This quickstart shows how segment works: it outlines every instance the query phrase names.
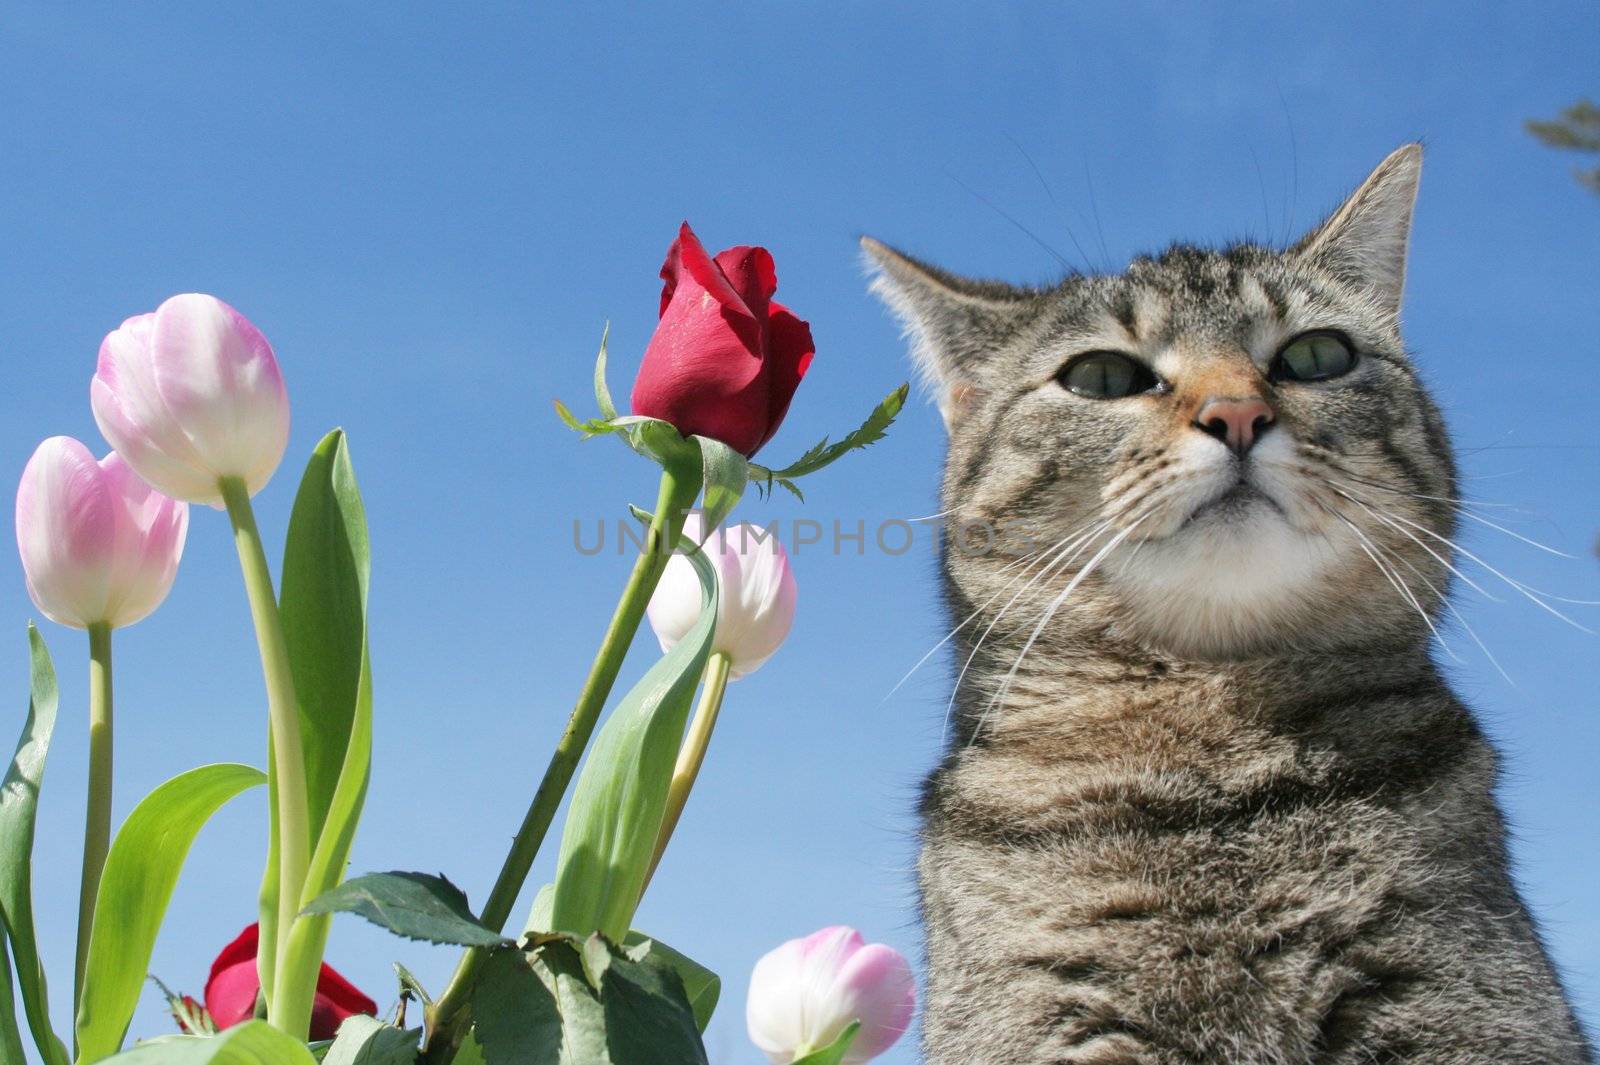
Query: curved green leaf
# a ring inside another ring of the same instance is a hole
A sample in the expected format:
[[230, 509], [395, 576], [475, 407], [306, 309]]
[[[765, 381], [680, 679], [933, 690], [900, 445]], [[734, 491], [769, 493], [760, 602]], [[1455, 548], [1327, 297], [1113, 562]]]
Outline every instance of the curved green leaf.
[[[312, 845], [312, 853], [300, 902], [303, 906], [335, 887], [343, 876], [370, 782], [372, 721], [371, 680], [367, 620], [370, 549], [365, 514], [343, 430], [335, 429], [322, 438], [308, 463], [295, 499], [285, 546], [280, 611], [299, 707]], [[290, 954], [320, 959], [328, 936], [329, 916], [320, 914], [295, 921]]]
[[300, 710], [311, 840], [318, 840], [329, 821], [335, 790], [346, 767], [346, 754], [360, 714], [359, 695], [366, 666], [366, 609], [370, 569], [367, 525], [344, 434], [336, 428], [321, 440], [307, 466], [295, 499], [285, 543], [279, 607]]
[[763, 481], [768, 488], [775, 480], [799, 496], [799, 490], [791, 480], [821, 470], [852, 450], [864, 448], [882, 439], [890, 425], [902, 409], [909, 390], [908, 384], [902, 384], [879, 403], [860, 426], [838, 442], [831, 445], [826, 437], [807, 451], [798, 459], [783, 468], [774, 470], [759, 466], [751, 466], [751, 477]]
[[20, 1063], [24, 1061], [24, 1051], [16, 1017], [13, 993], [13, 976], [6, 936], [0, 930], [0, 1061]]
[[261, 1021], [253, 1020], [210, 1037], [186, 1036], [170, 1036], [144, 1042], [107, 1060], [118, 1065], [316, 1065], [316, 1059], [305, 1045]]
[[652, 960], [666, 965], [676, 972], [683, 985], [683, 991], [693, 1012], [698, 1030], [703, 1033], [708, 1026], [720, 997], [721, 985], [719, 976], [668, 945], [636, 931], [630, 931], [624, 942], [630, 956], [636, 960]]
[[139, 998], [154, 943], [185, 857], [201, 827], [229, 799], [266, 781], [266, 775], [252, 766], [225, 763], [199, 767], [163, 783], [143, 799], [124, 822], [109, 851], [97, 898], [82, 997], [76, 1024], [80, 1064], [98, 1061], [118, 1051]]
[[609, 322], [607, 322], [603, 331], [602, 339], [596, 361], [594, 373], [594, 388], [597, 405], [603, 419], [612, 419], [617, 418], [618, 412], [613, 401], [606, 379], [608, 338], [609, 334]]
[[616, 942], [624, 937], [644, 886], [665, 809], [668, 791], [694, 694], [710, 648], [716, 615], [718, 592], [716, 578], [704, 553], [696, 548], [687, 555], [702, 582], [702, 611], [694, 627], [646, 673], [621, 701], [599, 731], [579, 777], [563, 831], [550, 917], [553, 929], [583, 935], [597, 930]]
[[721, 441], [701, 436], [693, 436], [692, 440], [700, 446], [702, 458], [704, 493], [703, 508], [703, 537], [709, 537], [731, 512], [740, 500], [749, 477], [749, 464], [745, 456]]
[[31, 865], [37, 804], [58, 705], [57, 680], [47, 647], [35, 626], [28, 625], [30, 652], [30, 707], [19, 742], [0, 789], [0, 921], [9, 937], [24, 1011], [37, 1046], [48, 1065], [66, 1065], [69, 1059], [65, 1047], [50, 1025], [47, 986], [36, 943], [32, 904]]
[[322, 1059], [322, 1065], [411, 1065], [417, 1060], [420, 1029], [404, 1030], [384, 1023], [371, 1016], [356, 1015], [348, 1018], [340, 1025], [336, 1037]]
[[839, 1065], [855, 1040], [861, 1026], [860, 1021], [855, 1021], [842, 1031], [838, 1037], [828, 1046], [794, 1059], [791, 1065]]
[[471, 911], [464, 893], [444, 877], [408, 872], [389, 872], [365, 875], [346, 882], [313, 900], [302, 912], [325, 914], [351, 912], [400, 936], [437, 944], [491, 947], [511, 942], [480, 923]]

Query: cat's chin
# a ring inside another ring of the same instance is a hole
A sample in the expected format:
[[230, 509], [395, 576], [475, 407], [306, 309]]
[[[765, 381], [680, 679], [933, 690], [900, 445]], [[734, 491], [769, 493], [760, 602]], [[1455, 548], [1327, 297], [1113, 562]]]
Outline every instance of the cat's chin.
[[1314, 603], [1328, 603], [1329, 589], [1359, 545], [1344, 542], [1341, 533], [1297, 529], [1282, 504], [1262, 490], [1243, 483], [1198, 508], [1173, 533], [1116, 552], [1106, 562], [1106, 573], [1125, 612], [1126, 622], [1141, 641], [1184, 656], [1199, 658], [1236, 658], [1283, 648], [1318, 643], [1327, 626], [1319, 626]]

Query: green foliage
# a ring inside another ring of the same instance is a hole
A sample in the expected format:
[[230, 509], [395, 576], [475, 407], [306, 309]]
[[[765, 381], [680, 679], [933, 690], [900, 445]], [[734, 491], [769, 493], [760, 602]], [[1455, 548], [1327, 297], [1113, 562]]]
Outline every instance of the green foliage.
[[117, 1065], [316, 1065], [316, 1059], [304, 1044], [257, 1019], [228, 1029], [215, 1037], [169, 1036], [140, 1043], [131, 1049], [106, 1060]]
[[[29, 1028], [47, 1065], [67, 1065], [67, 1050], [50, 1025], [46, 980], [36, 944], [32, 902], [31, 864], [37, 805], [58, 705], [56, 674], [43, 638], [32, 624], [27, 627], [30, 650], [30, 706], [20, 739], [0, 790], [0, 920], [10, 941], [10, 950]], [[13, 1008], [7, 1003], [6, 1016], [14, 1019]]]
[[577, 782], [562, 837], [550, 918], [553, 929], [583, 935], [598, 931], [617, 941], [625, 935], [644, 885], [664, 814], [670, 781], [695, 692], [711, 644], [717, 607], [717, 581], [703, 551], [687, 555], [700, 577], [703, 595], [702, 611], [694, 627], [624, 697], [600, 729]]
[[446, 878], [419, 873], [394, 871], [367, 875], [346, 882], [318, 897], [302, 910], [309, 914], [353, 913], [400, 936], [437, 944], [490, 947], [511, 942], [479, 922], [470, 910], [465, 894]]
[[[1589, 154], [1600, 153], [1600, 107], [1584, 97], [1562, 111], [1557, 119], [1548, 121], [1528, 120], [1524, 124], [1528, 132], [1549, 147]], [[1588, 169], [1576, 168], [1574, 174], [1579, 183], [1593, 192], [1600, 193], [1600, 166]]]
[[594, 935], [584, 940], [565, 936], [531, 936], [527, 949], [499, 949], [490, 955], [473, 990], [472, 1009], [486, 1065], [693, 1065], [707, 1062], [694, 1015], [675, 969], [647, 951], [621, 949]]
[[860, 1021], [853, 1022], [829, 1045], [795, 1059], [790, 1065], [838, 1065], [853, 1043], [860, 1028]]
[[872, 411], [861, 425], [838, 442], [830, 444], [828, 438], [821, 440], [798, 459], [783, 468], [774, 470], [752, 464], [748, 475], [769, 490], [774, 482], [781, 485], [803, 500], [803, 495], [794, 483], [795, 479], [821, 470], [851, 451], [865, 448], [881, 440], [903, 407], [909, 388], [908, 384], [902, 384], [883, 399]]
[[21, 1063], [24, 1059], [24, 1050], [16, 1018], [13, 985], [13, 976], [6, 936], [0, 931], [0, 1061]]
[[107, 858], [99, 890], [76, 1029], [79, 1065], [100, 1060], [118, 1051], [138, 1001], [155, 940], [181, 868], [196, 835], [212, 814], [231, 798], [265, 781], [265, 775], [252, 766], [224, 763], [197, 768], [161, 784], [138, 804], [119, 830]]
[[698, 1029], [703, 1033], [710, 1022], [720, 997], [721, 983], [719, 976], [670, 946], [636, 931], [630, 931], [623, 944], [630, 952], [641, 958], [663, 963], [676, 972], [683, 986], [686, 997], [693, 1011]]
[[322, 1065], [412, 1065], [418, 1058], [418, 1040], [422, 1029], [404, 1030], [381, 1022], [372, 1017], [359, 1015], [347, 1018], [341, 1025], [335, 1039], [322, 1059]]
[[724, 443], [707, 437], [693, 436], [692, 440], [699, 446], [702, 459], [704, 492], [703, 511], [703, 535], [708, 536], [724, 521], [740, 500], [749, 477], [749, 463], [743, 455]]
[[[343, 876], [370, 780], [372, 724], [371, 676], [366, 613], [371, 558], [365, 514], [343, 431], [335, 429], [322, 438], [309, 461], [295, 499], [286, 540], [279, 608], [299, 707], [312, 852], [300, 901], [303, 905], [335, 887]], [[305, 928], [297, 920], [294, 945], [320, 958], [326, 941], [329, 917], [317, 914]], [[274, 830], [262, 899], [276, 895], [277, 837]], [[262, 941], [270, 943], [268, 911], [263, 905]]]

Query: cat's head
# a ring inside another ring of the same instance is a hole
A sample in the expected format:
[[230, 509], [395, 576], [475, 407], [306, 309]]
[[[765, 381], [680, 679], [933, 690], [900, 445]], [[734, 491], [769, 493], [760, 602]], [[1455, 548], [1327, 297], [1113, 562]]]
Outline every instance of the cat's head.
[[[1011, 601], [1022, 629], [1035, 625], [1055, 603], [1052, 625], [1092, 627], [1179, 657], [1233, 658], [1292, 649], [1347, 647], [1424, 637], [1446, 587], [1455, 490], [1453, 465], [1443, 423], [1404, 350], [1398, 327], [1408, 237], [1421, 163], [1420, 147], [1408, 144], [1389, 156], [1330, 218], [1286, 251], [1247, 243], [1216, 250], [1182, 246], [1132, 262], [1121, 275], [1071, 276], [1047, 290], [968, 280], [922, 263], [869, 239], [862, 241], [878, 274], [873, 286], [902, 320], [950, 434], [943, 496], [948, 528], [946, 568], [959, 602], [993, 616]], [[1093, 560], [1095, 571], [1062, 595]]]

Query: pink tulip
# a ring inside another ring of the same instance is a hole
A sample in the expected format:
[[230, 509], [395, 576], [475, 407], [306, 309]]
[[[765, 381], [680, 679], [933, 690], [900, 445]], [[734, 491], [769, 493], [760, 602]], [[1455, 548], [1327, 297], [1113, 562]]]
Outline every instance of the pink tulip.
[[883, 1053], [903, 1034], [910, 1022], [915, 1006], [915, 983], [910, 967], [903, 955], [883, 944], [867, 944], [855, 929], [836, 925], [787, 942], [759, 959], [752, 974], [747, 1005], [747, 1027], [751, 1039], [775, 1065], [782, 1065], [831, 1044], [854, 1020], [862, 1024], [841, 1065], [859, 1065]]
[[186, 538], [188, 506], [151, 489], [114, 451], [99, 463], [81, 442], [61, 435], [43, 441], [27, 464], [18, 487], [15, 517], [17, 541], [29, 593], [40, 610], [55, 622], [81, 629], [103, 622], [113, 628], [129, 625], [148, 615], [164, 600], [172, 584]]
[[[745, 522], [717, 530], [703, 546], [718, 575], [720, 599], [712, 650], [729, 655], [731, 677], [738, 678], [755, 670], [776, 652], [792, 628], [798, 591], [787, 555], [774, 533]], [[648, 617], [664, 652], [670, 649], [691, 629], [701, 609], [700, 584], [692, 564], [682, 555], [671, 557], [648, 607]], [[697, 542], [703, 534], [702, 516], [692, 513], [685, 521], [684, 535]]]
[[103, 340], [91, 389], [92, 408], [101, 432], [144, 480], [172, 497], [222, 508], [221, 479], [240, 478], [252, 496], [269, 480], [282, 458], [288, 440], [289, 412], [285, 386], [270, 344], [256, 327], [226, 303], [206, 294], [184, 294], [167, 299], [155, 312], [131, 317]]

